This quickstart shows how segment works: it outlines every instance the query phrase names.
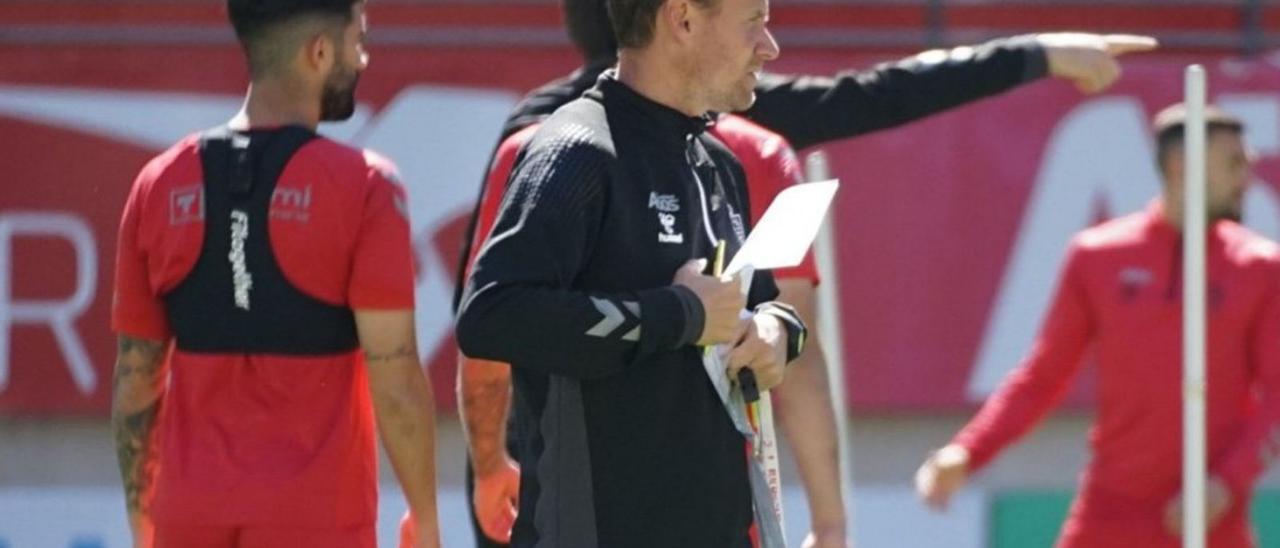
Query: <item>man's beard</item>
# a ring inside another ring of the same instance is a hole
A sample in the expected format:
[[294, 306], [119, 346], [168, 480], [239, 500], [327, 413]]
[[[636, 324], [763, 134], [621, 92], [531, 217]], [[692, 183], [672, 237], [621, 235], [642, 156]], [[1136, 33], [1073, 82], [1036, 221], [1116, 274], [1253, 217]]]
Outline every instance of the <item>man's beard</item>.
[[729, 113], [746, 111], [755, 103], [755, 85], [757, 81], [753, 78], [744, 77], [730, 86], [720, 90], [713, 97], [713, 111]]
[[354, 94], [359, 78], [359, 72], [345, 67], [336, 68], [326, 80], [322, 91], [320, 121], [342, 121], [351, 117], [354, 112], [355, 106]]
[[741, 89], [737, 87], [720, 90], [715, 90], [710, 96], [708, 100], [709, 108], [712, 112], [729, 113], [744, 111], [748, 109], [754, 104], [755, 100], [754, 88]]

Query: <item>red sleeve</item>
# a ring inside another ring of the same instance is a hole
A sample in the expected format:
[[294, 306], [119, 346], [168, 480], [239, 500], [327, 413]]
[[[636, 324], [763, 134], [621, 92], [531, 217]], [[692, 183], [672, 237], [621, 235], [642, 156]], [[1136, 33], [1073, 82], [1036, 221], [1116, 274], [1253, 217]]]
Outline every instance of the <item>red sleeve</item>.
[[[748, 152], [733, 150], [742, 162], [747, 173], [747, 182], [751, 198], [751, 218], [757, 222], [780, 192], [793, 185], [804, 181], [803, 175], [794, 150], [781, 136], [770, 134], [756, 143], [757, 148]], [[810, 280], [815, 287], [820, 280], [812, 247], [799, 264], [793, 267], [780, 268], [773, 271], [775, 279], [797, 279]], [[747, 153], [757, 157], [748, 158]]]
[[1226, 482], [1230, 487], [1237, 500], [1243, 500], [1264, 470], [1280, 453], [1280, 336], [1280, 273], [1274, 267], [1267, 278], [1272, 288], [1249, 329], [1249, 343], [1250, 363], [1253, 374], [1252, 406], [1254, 412], [1246, 425], [1242, 434], [1220, 461], [1210, 465], [1212, 473]]
[[405, 191], [394, 180], [394, 170], [386, 160], [380, 160], [368, 168], [368, 182], [359, 229], [356, 237], [350, 276], [347, 289], [347, 301], [350, 308], [397, 309], [410, 309], [414, 307], [414, 265]]
[[[494, 226], [506, 185], [520, 150], [537, 128], [536, 124], [525, 128], [509, 137], [500, 144], [485, 180], [476, 224], [465, 274], [468, 278], [475, 260]], [[509, 370], [494, 369], [499, 362], [469, 358], [458, 351], [459, 374], [458, 379], [459, 389], [471, 383], [478, 382], [481, 376], [486, 380], [492, 380], [494, 375], [500, 378], [509, 374]], [[464, 391], [461, 397], [465, 399], [469, 396]]]
[[155, 170], [148, 166], [135, 181], [124, 208], [119, 228], [116, 254], [114, 294], [112, 310], [112, 329], [118, 333], [162, 341], [167, 340], [171, 333], [163, 302], [153, 289], [149, 272], [146, 250], [139, 248], [139, 226], [144, 216], [144, 209], [147, 203], [146, 196], [153, 183]]
[[475, 233], [471, 235], [473, 244], [470, 249], [466, 275], [469, 276], [471, 267], [494, 226], [506, 185], [520, 150], [536, 130], [537, 125], [531, 125], [511, 135], [500, 144], [485, 180], [481, 198], [481, 204], [475, 226]]
[[1030, 352], [1019, 367], [1011, 373], [988, 399], [976, 415], [951, 441], [964, 447], [970, 452], [970, 471], [976, 471], [989, 463], [999, 451], [1025, 434], [1063, 398], [1082, 363], [1082, 356], [1094, 332], [1081, 270], [1082, 250], [1074, 243], [1069, 250], [1054, 299]]

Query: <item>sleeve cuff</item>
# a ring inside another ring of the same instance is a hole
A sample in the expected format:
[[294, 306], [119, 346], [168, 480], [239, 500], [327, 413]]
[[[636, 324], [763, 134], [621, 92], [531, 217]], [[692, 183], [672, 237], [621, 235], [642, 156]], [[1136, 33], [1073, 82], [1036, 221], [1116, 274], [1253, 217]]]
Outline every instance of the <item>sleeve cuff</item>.
[[638, 299], [641, 310], [641, 346], [651, 350], [671, 350], [696, 343], [702, 332], [705, 320], [705, 313], [701, 304], [696, 295], [688, 288], [676, 285], [638, 293]]
[[780, 320], [787, 332], [788, 337], [787, 346], [787, 363], [793, 363], [803, 351], [807, 337], [807, 329], [797, 312], [791, 306], [771, 300], [756, 307], [756, 313], [772, 315]]
[[171, 333], [168, 324], [160, 321], [154, 322], [149, 322], [138, 320], [131, 321], [119, 318], [115, 318], [112, 322], [112, 330], [119, 336], [128, 336], [151, 340], [166, 341], [171, 337]]
[[1025, 35], [1010, 39], [1009, 46], [1021, 50], [1023, 54], [1023, 60], [1022, 82], [1028, 82], [1040, 79], [1048, 75], [1048, 65], [1047, 52], [1034, 35]]
[[950, 441], [950, 443], [964, 448], [968, 453], [968, 460], [967, 471], [971, 475], [986, 467], [994, 456], [992, 452], [984, 450], [962, 431], [962, 432]]

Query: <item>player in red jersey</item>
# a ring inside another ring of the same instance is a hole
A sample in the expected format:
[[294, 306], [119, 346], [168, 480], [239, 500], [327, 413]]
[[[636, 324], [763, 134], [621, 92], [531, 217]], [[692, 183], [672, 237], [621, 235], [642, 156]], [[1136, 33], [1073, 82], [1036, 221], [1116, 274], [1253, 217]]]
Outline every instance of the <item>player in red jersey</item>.
[[[916, 475], [917, 490], [927, 503], [941, 508], [972, 474], [987, 465], [998, 452], [1031, 429], [1062, 397], [1080, 368], [1084, 351], [1093, 347], [1098, 367], [1097, 420], [1089, 436], [1093, 454], [1059, 541], [1059, 547], [1180, 547], [1182, 434], [1181, 301], [1181, 243], [1184, 109], [1175, 105], [1156, 116], [1158, 161], [1164, 180], [1163, 196], [1144, 210], [1080, 232], [1071, 242], [1054, 301], [1029, 355], [949, 444], [929, 456]], [[1259, 475], [1280, 450], [1280, 312], [1280, 247], [1238, 224], [1243, 193], [1250, 179], [1250, 158], [1242, 141], [1242, 122], [1216, 109], [1208, 110], [1207, 191], [1210, 219], [1208, 242], [1208, 486], [1206, 499], [1210, 546], [1217, 548], [1247, 547], [1255, 544], [1247, 521], [1251, 491]]]
[[355, 81], [366, 66], [364, 2], [353, 0], [230, 0], [226, 7], [248, 60], [252, 80], [243, 109], [225, 126], [185, 138], [144, 166], [133, 186], [120, 225], [112, 324], [119, 337], [111, 418], [135, 547], [373, 547], [377, 496], [375, 422], [406, 496], [423, 546], [439, 546], [435, 496], [434, 427], [429, 385], [419, 366], [413, 325], [414, 275], [404, 194], [388, 161], [314, 134], [319, 121], [345, 119], [353, 113]]

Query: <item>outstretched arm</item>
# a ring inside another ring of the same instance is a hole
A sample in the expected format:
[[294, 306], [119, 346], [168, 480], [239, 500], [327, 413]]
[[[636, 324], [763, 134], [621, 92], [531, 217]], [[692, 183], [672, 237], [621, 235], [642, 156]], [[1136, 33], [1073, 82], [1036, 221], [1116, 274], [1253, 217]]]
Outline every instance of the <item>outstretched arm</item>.
[[757, 101], [744, 115], [782, 135], [798, 149], [894, 127], [1009, 90], [1049, 75], [1071, 81], [1087, 94], [1105, 89], [1121, 75], [1117, 56], [1156, 48], [1155, 39], [1141, 36], [1076, 33], [1049, 33], [998, 39], [974, 46], [964, 46], [946, 50], [933, 50], [864, 71], [846, 71], [832, 77], [766, 75], [756, 87]]

